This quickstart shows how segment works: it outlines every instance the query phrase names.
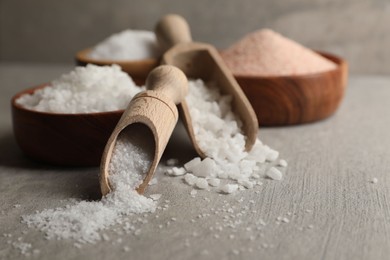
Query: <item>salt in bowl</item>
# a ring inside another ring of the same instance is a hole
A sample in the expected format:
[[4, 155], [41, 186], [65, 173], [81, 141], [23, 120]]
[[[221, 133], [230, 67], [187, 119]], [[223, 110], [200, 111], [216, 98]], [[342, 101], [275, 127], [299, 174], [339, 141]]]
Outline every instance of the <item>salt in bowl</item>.
[[33, 88], [20, 92], [13, 97], [11, 101], [13, 127], [14, 135], [19, 146], [24, 153], [29, 157], [39, 161], [56, 165], [67, 166], [98, 166], [106, 143], [115, 126], [123, 113], [123, 110], [108, 112], [77, 114], [63, 114], [40, 112], [27, 109], [16, 103], [17, 98], [25, 94], [31, 94], [35, 91], [50, 84], [43, 84]]
[[147, 59], [126, 61], [124, 60], [104, 60], [91, 58], [89, 54], [92, 50], [92, 48], [87, 48], [76, 53], [76, 62], [78, 66], [84, 66], [89, 63], [101, 66], [117, 64], [121, 67], [123, 71], [129, 74], [137, 85], [144, 85], [147, 76], [153, 69], [159, 65], [159, 59], [155, 59], [151, 58]]

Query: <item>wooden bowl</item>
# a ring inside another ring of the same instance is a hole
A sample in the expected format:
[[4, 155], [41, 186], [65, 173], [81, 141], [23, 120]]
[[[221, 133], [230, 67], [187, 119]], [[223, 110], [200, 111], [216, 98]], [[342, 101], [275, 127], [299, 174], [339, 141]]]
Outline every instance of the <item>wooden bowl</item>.
[[122, 115], [123, 111], [117, 111], [97, 113], [79, 114], [59, 114], [33, 111], [24, 108], [15, 102], [23, 94], [31, 94], [36, 90], [46, 86], [49, 84], [44, 84], [21, 92], [15, 95], [11, 100], [13, 125], [14, 135], [19, 146], [26, 155], [36, 160], [52, 164], [66, 166], [98, 166], [106, 143], [114, 128]]
[[108, 65], [117, 64], [121, 67], [123, 71], [129, 74], [137, 85], [144, 85], [147, 76], [153, 69], [159, 65], [159, 59], [148, 59], [132, 61], [126, 61], [122, 60], [118, 61], [114, 60], [99, 60], [89, 57], [89, 53], [91, 52], [92, 48], [88, 48], [80, 51], [76, 55], [76, 63], [80, 66], [84, 66], [89, 63], [102, 66]]
[[343, 98], [347, 83], [348, 73], [348, 67], [346, 61], [336, 56], [322, 52], [317, 52], [321, 55], [337, 64], [335, 69], [324, 72], [304, 75], [288, 76], [263, 77], [234, 75], [239, 84], [248, 98], [254, 109], [258, 118], [259, 125], [266, 126], [276, 126], [300, 124], [320, 120], [328, 117], [336, 111]]

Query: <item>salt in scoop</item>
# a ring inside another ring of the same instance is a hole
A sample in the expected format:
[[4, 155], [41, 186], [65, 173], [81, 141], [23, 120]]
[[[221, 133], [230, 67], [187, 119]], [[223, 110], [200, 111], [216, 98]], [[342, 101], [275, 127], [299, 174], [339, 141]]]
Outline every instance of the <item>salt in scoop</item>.
[[105, 195], [110, 192], [113, 188], [110, 184], [109, 177], [109, 168], [111, 159], [116, 142], [121, 138], [122, 134], [126, 134], [125, 142], [131, 142], [131, 145], [138, 147], [133, 151], [128, 151], [127, 156], [137, 156], [131, 153], [139, 149], [144, 153], [148, 154], [147, 158], [151, 158], [149, 170], [144, 175], [143, 183], [138, 186], [137, 190], [141, 195], [152, 178], [170, 137], [177, 122], [178, 118], [178, 113], [176, 105], [180, 103], [188, 92], [188, 84], [187, 79], [183, 72], [173, 66], [163, 65], [154, 69], [148, 76], [146, 82], [146, 86], [147, 90], [136, 95], [129, 104], [112, 133], [105, 147], [102, 157], [100, 171], [100, 185], [102, 194]]
[[[251, 105], [230, 71], [223, 61], [218, 52], [213, 46], [205, 43], [192, 42], [192, 39], [189, 27], [184, 18], [178, 15], [171, 14], [163, 17], [158, 23], [155, 30], [158, 42], [163, 49], [167, 50], [162, 57], [162, 64], [166, 64], [173, 65], [179, 68], [190, 78], [200, 78], [207, 84], [215, 84], [220, 90], [222, 94], [233, 96], [232, 104], [233, 110], [240, 118], [243, 123], [242, 129], [246, 137], [246, 143], [245, 148], [248, 152], [252, 148], [256, 140], [258, 131], [258, 123], [256, 115]], [[199, 146], [195, 138], [193, 125], [187, 103], [183, 100], [180, 106], [186, 128], [196, 152], [202, 157], [207, 157]]]

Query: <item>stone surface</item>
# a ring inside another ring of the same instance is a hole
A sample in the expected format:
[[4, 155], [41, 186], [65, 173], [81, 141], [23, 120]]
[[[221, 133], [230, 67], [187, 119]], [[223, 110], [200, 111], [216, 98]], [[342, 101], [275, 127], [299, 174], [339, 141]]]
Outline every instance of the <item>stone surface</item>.
[[[111, 240], [84, 246], [80, 249], [74, 246], [72, 241], [46, 241], [43, 234], [20, 223], [20, 216], [47, 208], [64, 206], [69, 198], [99, 199], [98, 168], [67, 168], [55, 167], [31, 161], [23, 156], [13, 139], [10, 116], [9, 101], [11, 96], [21, 89], [50, 80], [71, 69], [67, 66], [34, 64], [30, 65], [1, 63], [0, 71], [0, 259], [54, 259], [121, 259], [377, 259], [388, 259], [390, 252], [390, 214], [389, 210], [390, 182], [390, 134], [390, 111], [388, 104], [390, 78], [375, 76], [355, 76], [351, 78], [346, 98], [337, 113], [327, 120], [307, 125], [261, 129], [260, 134], [263, 141], [279, 151], [289, 164], [283, 180], [278, 182], [261, 177], [262, 185], [230, 195], [221, 195], [201, 190], [190, 196], [192, 188], [184, 184], [180, 177], [168, 177], [158, 172], [159, 183], [149, 187], [147, 194], [162, 194], [159, 205], [169, 204], [168, 208], [144, 217], [149, 223], [138, 225], [141, 230], [119, 236], [112, 230], [106, 232]], [[181, 164], [195, 155], [180, 126], [176, 131], [164, 158], [179, 158]], [[15, 242], [19, 238], [40, 251], [27, 258], [7, 242]], [[216, 231], [216, 222], [224, 223], [225, 215], [227, 219], [242, 220], [235, 228], [226, 228]], [[262, 220], [267, 224], [259, 230], [252, 227]], [[250, 208], [241, 216], [237, 217], [237, 211], [246, 206]], [[235, 212], [214, 212], [223, 206]], [[375, 176], [379, 183], [370, 183]], [[134, 216], [130, 219], [136, 222], [139, 216]]]

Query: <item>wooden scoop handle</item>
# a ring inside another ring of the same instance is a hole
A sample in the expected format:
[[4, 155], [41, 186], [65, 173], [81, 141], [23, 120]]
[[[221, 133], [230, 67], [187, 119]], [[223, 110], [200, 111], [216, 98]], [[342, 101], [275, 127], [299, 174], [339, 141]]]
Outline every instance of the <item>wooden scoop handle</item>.
[[162, 47], [164, 51], [179, 43], [185, 43], [192, 42], [191, 32], [188, 24], [184, 18], [178, 15], [173, 14], [169, 14], [161, 18], [161, 20], [157, 24], [155, 30], [156, 35], [160, 46]]
[[163, 95], [169, 99], [177, 105], [184, 99], [188, 92], [188, 83], [187, 78], [183, 72], [179, 69], [173, 66], [169, 65], [161, 65], [153, 70], [148, 76], [146, 80], [146, 87], [148, 90], [152, 90], [159, 93]]

